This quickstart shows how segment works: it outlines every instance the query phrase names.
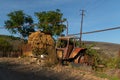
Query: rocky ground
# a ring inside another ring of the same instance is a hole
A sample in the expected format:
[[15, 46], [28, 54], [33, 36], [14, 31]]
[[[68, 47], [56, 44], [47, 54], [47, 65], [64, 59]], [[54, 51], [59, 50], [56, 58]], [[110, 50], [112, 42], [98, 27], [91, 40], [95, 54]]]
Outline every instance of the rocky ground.
[[57, 65], [50, 67], [42, 66], [40, 62], [40, 64], [35, 63], [33, 59], [29, 58], [0, 58], [0, 80], [109, 80], [106, 78], [101, 78], [96, 76], [94, 70], [93, 72], [89, 66], [89, 68], [81, 67], [64, 66]]

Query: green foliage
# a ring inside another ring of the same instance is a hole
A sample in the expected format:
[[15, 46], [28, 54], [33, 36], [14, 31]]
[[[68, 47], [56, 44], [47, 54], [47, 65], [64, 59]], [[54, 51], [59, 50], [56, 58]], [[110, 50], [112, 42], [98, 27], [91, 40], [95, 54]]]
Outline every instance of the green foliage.
[[81, 46], [87, 49], [86, 52], [86, 54], [89, 55], [91, 61], [92, 60], [93, 61], [92, 65], [93, 69], [97, 68], [98, 65], [105, 65], [106, 63], [106, 62], [102, 55], [101, 56], [101, 52], [103, 54], [101, 50], [97, 50], [92, 48], [95, 47], [95, 44], [91, 44], [93, 45], [83, 45]]
[[[61, 34], [66, 28], [67, 27], [63, 24], [66, 20], [67, 19], [63, 18], [62, 19], [63, 15], [58, 8], [57, 10], [56, 8], [56, 11], [50, 11], [36, 12], [35, 14], [37, 17], [39, 21], [38, 22], [39, 25], [37, 27], [42, 31], [46, 33], [48, 33], [54, 36], [57, 36]], [[5, 23], [5, 28], [13, 34], [19, 33], [17, 34], [19, 34], [23, 37], [25, 38], [26, 37], [31, 33], [29, 32], [33, 32], [35, 31], [33, 23], [33, 21], [32, 17], [26, 14], [21, 10], [17, 10], [19, 11], [14, 11], [9, 13], [7, 16], [8, 16], [8, 20], [7, 20], [3, 23]]]
[[120, 78], [116, 77], [118, 76], [113, 76], [108, 78], [110, 79], [108, 80], [120, 80]]
[[105, 78], [111, 80], [120, 80], [118, 77], [113, 75], [113, 76], [108, 75], [104, 73], [99, 73], [101, 72], [95, 74], [95, 75], [101, 78]]
[[120, 50], [119, 50], [117, 58], [117, 68], [120, 69]]
[[117, 58], [116, 64], [117, 64], [116, 66], [119, 70], [120, 68], [120, 58]]
[[104, 65], [105, 67], [112, 68], [116, 68], [120, 69], [120, 58], [118, 57], [111, 57], [113, 58], [109, 57], [107, 57], [109, 56], [105, 54], [102, 50], [96, 50], [91, 48], [95, 46], [94, 44], [92, 45], [87, 46], [89, 45], [85, 46], [87, 45], [83, 45], [84, 48], [87, 48], [86, 53], [87, 55], [91, 56], [92, 59], [94, 59], [94, 63], [93, 67], [95, 67], [100, 64]]
[[9, 36], [5, 35], [0, 35], [0, 57], [19, 57], [17, 56], [22, 55], [22, 52], [21, 47], [23, 44], [22, 42], [21, 44], [21, 39], [18, 37]]
[[66, 26], [63, 24], [66, 20], [67, 19], [63, 18], [62, 19], [63, 15], [58, 8], [57, 10], [56, 8], [56, 11], [50, 11], [36, 12], [35, 14], [37, 17], [39, 21], [38, 24], [39, 24], [38, 27], [40, 30], [46, 33], [48, 33], [54, 36], [58, 36], [59, 35], [65, 30]]
[[88, 49], [87, 50], [86, 53], [91, 56], [97, 56], [98, 55], [96, 50], [91, 48], [95, 46], [94, 45], [90, 45], [88, 46], [84, 47]]
[[117, 61], [116, 63], [117, 59], [115, 58], [108, 58], [106, 62], [107, 67], [110, 68], [116, 68], [116, 67], [117, 63], [116, 65]]
[[0, 38], [0, 52], [4, 53], [3, 54], [0, 54], [0, 56], [2, 56], [7, 55], [5, 53], [8, 52], [12, 50], [12, 46], [9, 42], [2, 38]]
[[106, 62], [108, 62], [106, 64], [108, 68], [116, 68], [120, 69], [120, 58], [114, 57], [112, 58], [108, 58]]
[[20, 38], [19, 37], [15, 37], [11, 35], [12, 36], [8, 36], [9, 39], [14, 40], [20, 40]]
[[5, 28], [9, 31], [14, 34], [18, 33], [22, 35], [22, 37], [27, 37], [29, 34], [29, 32], [34, 32], [34, 30], [33, 25], [31, 25], [33, 22], [33, 20], [31, 16], [25, 14], [23, 11], [19, 10], [20, 11], [15, 11], [11, 12], [7, 15], [9, 19], [5, 21]]
[[108, 78], [108, 75], [104, 73], [99, 73], [101, 72], [98, 73], [97, 71], [95, 75], [101, 78]]
[[67, 41], [65, 40], [58, 40], [56, 44], [58, 48], [65, 48], [67, 45]]
[[11, 44], [7, 41], [2, 38], [0, 38], [0, 50], [4, 50], [5, 48], [5, 50], [10, 48], [11, 46]]

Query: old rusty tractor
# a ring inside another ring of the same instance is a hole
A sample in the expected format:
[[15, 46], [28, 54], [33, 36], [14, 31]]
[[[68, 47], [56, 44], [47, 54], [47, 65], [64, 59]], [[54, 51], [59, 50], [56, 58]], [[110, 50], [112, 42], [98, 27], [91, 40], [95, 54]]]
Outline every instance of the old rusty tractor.
[[84, 57], [86, 49], [84, 48], [82, 48], [79, 46], [80, 42], [79, 43], [79, 38], [74, 36], [61, 36], [63, 37], [59, 37], [56, 44], [56, 51], [57, 57], [60, 62], [60, 63], [64, 64], [66, 62], [83, 63], [85, 60], [85, 55]]

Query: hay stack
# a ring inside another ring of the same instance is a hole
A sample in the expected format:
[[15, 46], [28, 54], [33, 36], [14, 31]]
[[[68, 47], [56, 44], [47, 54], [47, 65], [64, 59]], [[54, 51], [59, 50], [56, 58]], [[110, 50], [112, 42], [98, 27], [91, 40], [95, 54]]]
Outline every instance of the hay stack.
[[[41, 55], [42, 54], [47, 54], [49, 58], [48, 58], [50, 62], [55, 63], [57, 61], [55, 49], [55, 42], [51, 35], [43, 33], [44, 32], [38, 31], [33, 33], [29, 36], [28, 40], [28, 44], [30, 44], [34, 55], [37, 56]], [[35, 55], [34, 53], [35, 50]]]
[[54, 40], [51, 36], [51, 35], [43, 33], [43, 32], [38, 31], [33, 33], [29, 36], [28, 40], [28, 44], [31, 44], [31, 46], [33, 49], [36, 48], [43, 49], [47, 49], [45, 48], [52, 46], [50, 47], [54, 47]]

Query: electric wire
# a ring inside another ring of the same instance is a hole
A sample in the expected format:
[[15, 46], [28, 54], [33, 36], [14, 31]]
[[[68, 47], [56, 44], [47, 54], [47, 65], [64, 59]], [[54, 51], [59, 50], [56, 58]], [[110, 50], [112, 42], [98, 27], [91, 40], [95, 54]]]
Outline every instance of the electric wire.
[[[94, 33], [103, 32], [107, 31], [120, 29], [120, 25], [119, 27], [107, 28], [108, 29], [97, 30], [88, 32], [84, 32], [81, 34], [90, 34]], [[75, 33], [77, 34], [69, 34], [70, 36], [75, 35], [80, 35], [80, 33]]]

